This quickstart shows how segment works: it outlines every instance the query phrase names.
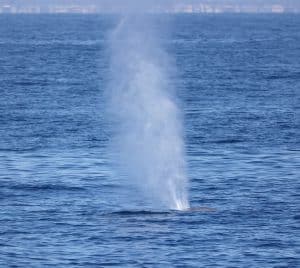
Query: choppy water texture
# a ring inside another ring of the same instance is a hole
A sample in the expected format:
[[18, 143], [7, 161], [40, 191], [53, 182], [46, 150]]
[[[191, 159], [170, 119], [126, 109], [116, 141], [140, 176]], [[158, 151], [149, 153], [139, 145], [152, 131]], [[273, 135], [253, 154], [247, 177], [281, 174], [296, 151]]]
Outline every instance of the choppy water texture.
[[173, 79], [184, 110], [191, 206], [214, 208], [182, 212], [150, 210], [139, 196], [117, 176], [107, 159], [106, 148], [110, 138], [109, 126], [104, 113], [104, 93], [108, 71], [107, 35], [117, 23], [117, 18], [106, 16], [7, 16], [1, 15], [0, 21], [0, 267], [98, 267], [110, 266], [127, 267], [299, 267], [300, 242], [299, 179], [299, 159], [300, 17], [295, 15], [262, 15], [174, 16], [168, 18], [173, 26], [173, 33], [163, 37], [168, 53], [174, 56], [181, 73]]

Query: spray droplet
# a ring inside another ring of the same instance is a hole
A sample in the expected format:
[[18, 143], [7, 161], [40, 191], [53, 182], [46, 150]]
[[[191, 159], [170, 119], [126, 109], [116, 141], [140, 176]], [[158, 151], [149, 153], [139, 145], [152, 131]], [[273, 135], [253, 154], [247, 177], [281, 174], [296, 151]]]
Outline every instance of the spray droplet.
[[183, 210], [189, 207], [187, 192], [187, 180], [184, 141], [182, 133], [182, 123], [180, 111], [174, 99], [172, 85], [170, 81], [171, 72], [169, 55], [165, 52], [159, 44], [158, 39], [153, 30], [153, 23], [145, 16], [140, 16], [123, 19], [112, 35], [111, 40], [111, 82], [109, 88], [111, 92], [111, 98], [110, 107], [115, 125], [115, 135], [113, 139], [115, 152], [118, 156], [119, 165], [129, 181], [138, 187], [142, 196], [147, 197], [155, 208], [161, 208], [166, 207], [170, 209]]

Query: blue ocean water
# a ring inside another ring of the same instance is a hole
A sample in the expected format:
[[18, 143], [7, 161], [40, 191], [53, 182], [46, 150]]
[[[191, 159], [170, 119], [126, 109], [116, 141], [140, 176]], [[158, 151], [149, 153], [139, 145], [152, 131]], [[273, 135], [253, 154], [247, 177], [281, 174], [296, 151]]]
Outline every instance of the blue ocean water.
[[138, 205], [141, 198], [117, 177], [107, 157], [107, 145], [110, 139], [109, 127], [104, 111], [109, 62], [107, 36], [119, 20], [112, 16], [51, 15], [0, 15], [0, 267], [285, 267], [300, 267], [300, 183], [299, 179], [300, 159], [299, 120], [300, 96], [300, 15], [178, 15], [168, 17], [174, 31], [163, 40], [170, 55], [175, 58], [179, 73], [174, 79], [185, 117], [184, 123], [189, 177], [190, 181], [189, 195], [192, 207], [208, 207], [203, 211], [153, 211]]

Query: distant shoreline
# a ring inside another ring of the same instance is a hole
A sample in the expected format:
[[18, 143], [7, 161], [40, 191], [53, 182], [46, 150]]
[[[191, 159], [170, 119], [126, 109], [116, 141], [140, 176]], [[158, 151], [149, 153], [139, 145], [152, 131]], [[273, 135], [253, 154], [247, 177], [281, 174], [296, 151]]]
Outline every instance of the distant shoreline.
[[[300, 13], [300, 12], [247, 12], [145, 12], [145, 14], [152, 15], [299, 15]], [[38, 13], [36, 12], [22, 12], [8, 13], [0, 12], [0, 16], [3, 15], [112, 15], [133, 14], [138, 14], [139, 12], [124, 13], [120, 12], [43, 12]]]

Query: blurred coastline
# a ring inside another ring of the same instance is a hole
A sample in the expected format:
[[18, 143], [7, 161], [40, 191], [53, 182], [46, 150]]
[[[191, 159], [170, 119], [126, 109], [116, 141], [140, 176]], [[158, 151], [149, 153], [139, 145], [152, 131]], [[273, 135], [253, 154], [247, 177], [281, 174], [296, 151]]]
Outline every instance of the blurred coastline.
[[[300, 13], [300, 4], [292, 1], [271, 1], [263, 3], [260, 1], [254, 1], [250, 2], [244, 1], [241, 2], [229, 0], [228, 1], [220, 0], [211, 1], [205, 0], [191, 1], [154, 1], [151, 5], [147, 4], [144, 11], [151, 13], [235, 13]], [[132, 7], [136, 3], [131, 1], [129, 6], [128, 1], [121, 1], [117, 0], [112, 3], [106, 0], [98, 1], [92, 0], [81, 2], [83, 1], [50, 1], [51, 3], [44, 1], [36, 1], [0, 0], [0, 13], [19, 14], [38, 14], [77, 13], [81, 14], [114, 13], [120, 13], [132, 11]]]

